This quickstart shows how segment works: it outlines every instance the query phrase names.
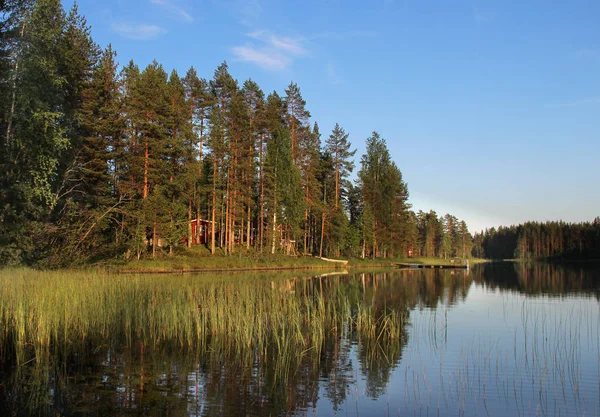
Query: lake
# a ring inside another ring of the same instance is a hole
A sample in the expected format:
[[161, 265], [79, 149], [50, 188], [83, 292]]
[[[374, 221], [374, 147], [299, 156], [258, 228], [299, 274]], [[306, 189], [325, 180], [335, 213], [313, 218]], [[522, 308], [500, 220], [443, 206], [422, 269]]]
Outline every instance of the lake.
[[174, 276], [121, 276], [92, 272], [67, 273], [8, 270], [0, 271], [0, 409], [7, 415], [66, 415], [237, 416], [241, 415], [396, 416], [596, 416], [600, 414], [600, 268], [593, 265], [555, 265], [539, 263], [488, 263], [465, 270], [398, 270], [344, 274], [339, 272], [315, 276], [309, 272], [258, 274], [206, 274]]

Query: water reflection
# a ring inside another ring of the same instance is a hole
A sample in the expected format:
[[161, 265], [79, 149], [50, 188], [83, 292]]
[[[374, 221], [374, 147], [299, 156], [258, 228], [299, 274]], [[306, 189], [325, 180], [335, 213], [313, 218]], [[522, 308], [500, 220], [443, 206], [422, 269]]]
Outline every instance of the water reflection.
[[[593, 268], [507, 263], [476, 266], [469, 271], [433, 270], [412, 270], [266, 280], [256, 284], [266, 287], [284, 303], [291, 299], [311, 300], [307, 305], [325, 304], [323, 312], [324, 332], [298, 328], [300, 338], [314, 338], [303, 351], [283, 355], [273, 339], [259, 351], [255, 345], [224, 348], [224, 340], [216, 335], [207, 334], [201, 346], [183, 346], [179, 343], [162, 343], [154, 347], [137, 339], [128, 344], [123, 338], [123, 328], [103, 337], [88, 335], [81, 341], [71, 340], [53, 344], [47, 355], [40, 355], [26, 364], [17, 367], [10, 340], [5, 341], [2, 353], [0, 408], [16, 415], [171, 415], [209, 416], [330, 414], [359, 410], [359, 414], [406, 413], [440, 412], [444, 415], [498, 415], [485, 408], [494, 401], [489, 386], [482, 390], [481, 383], [496, 384], [506, 402], [538, 401], [548, 407], [548, 393], [540, 392], [538, 399], [515, 381], [523, 384], [524, 376], [516, 378], [515, 363], [539, 373], [540, 378], [568, 354], [573, 362], [560, 368], [554, 379], [572, 378], [580, 393], [587, 393], [586, 401], [599, 401], [582, 384], [589, 383], [589, 375], [577, 381], [576, 372], [567, 367], [581, 366], [598, 348], [577, 352], [583, 331], [568, 340], [558, 333], [570, 325], [566, 321], [529, 308], [530, 320], [523, 325], [523, 306], [512, 328], [509, 316], [514, 313], [506, 303], [523, 303], [523, 299], [507, 301], [509, 294], [599, 297], [598, 270]], [[460, 325], [474, 319], [469, 313], [479, 298], [494, 293], [502, 294], [503, 312], [489, 317], [489, 327], [497, 326], [494, 320], [503, 320], [508, 345], [501, 345], [478, 324]], [[532, 364], [531, 343], [524, 335], [540, 332], [537, 326], [545, 329], [544, 337], [552, 340], [536, 345], [538, 365]], [[584, 328], [598, 331], [598, 315], [581, 314], [588, 323]], [[489, 402], [475, 411], [466, 409], [470, 396]], [[466, 335], [481, 335], [477, 342], [464, 342]], [[567, 354], [549, 354], [553, 349], [563, 349]], [[300, 322], [311, 323], [307, 310]], [[199, 280], [193, 287], [198, 291], [205, 285]], [[521, 409], [506, 405], [510, 413]], [[512, 389], [518, 394], [516, 399], [509, 395]]]
[[597, 264], [581, 263], [569, 263], [561, 265], [537, 262], [498, 262], [480, 265], [472, 270], [472, 277], [477, 283], [481, 283], [491, 289], [508, 290], [529, 295], [563, 296], [568, 294], [575, 295], [588, 295], [593, 296], [600, 300], [599, 281], [599, 268]]

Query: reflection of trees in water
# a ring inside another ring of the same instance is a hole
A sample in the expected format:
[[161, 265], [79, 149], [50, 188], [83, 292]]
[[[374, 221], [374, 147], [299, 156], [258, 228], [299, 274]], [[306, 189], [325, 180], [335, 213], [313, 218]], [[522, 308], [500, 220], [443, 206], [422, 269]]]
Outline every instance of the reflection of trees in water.
[[[383, 394], [393, 370], [400, 362], [403, 349], [408, 341], [407, 325], [410, 311], [415, 308], [435, 308], [441, 303], [452, 305], [465, 299], [472, 280], [464, 271], [440, 270], [404, 270], [391, 272], [369, 273], [324, 278], [319, 277], [295, 282], [295, 291], [321, 293], [328, 299], [331, 293], [345, 287], [353, 306], [362, 306], [361, 312], [368, 308], [374, 323], [380, 323], [374, 332], [376, 337], [361, 337], [360, 333], [352, 333], [349, 339], [357, 348], [357, 356], [361, 373], [366, 381], [367, 396], [377, 398]], [[354, 382], [350, 352], [351, 345], [342, 338], [340, 343], [329, 343], [324, 349], [326, 353], [325, 358], [335, 358], [328, 367], [328, 361], [321, 362], [322, 376], [329, 380], [325, 390], [335, 409], [345, 401], [350, 382]], [[382, 320], [391, 315], [396, 315], [399, 319], [400, 331], [396, 339], [380, 339]], [[354, 320], [360, 312], [353, 310]]]
[[530, 295], [538, 295], [542, 294], [549, 295], [582, 294], [592, 295], [600, 300], [600, 269], [597, 265], [586, 263], [570, 263], [560, 264], [537, 262], [500, 262], [478, 265], [472, 269], [473, 278], [478, 282], [492, 289], [510, 290]]
[[409, 310], [416, 308], [429, 308], [434, 309], [441, 303], [450, 306], [462, 301], [466, 298], [472, 279], [464, 270], [442, 270], [436, 269], [428, 270], [418, 269], [412, 270], [408, 269], [397, 272], [362, 274], [363, 288], [366, 297], [372, 296], [377, 306], [392, 306]]
[[55, 356], [29, 367], [21, 367], [19, 371], [2, 378], [11, 391], [0, 397], [0, 409], [15, 415], [86, 415], [92, 413], [96, 415], [115, 415], [124, 410], [136, 410], [141, 415], [149, 415], [182, 414], [188, 407], [189, 392], [186, 377], [189, 369], [193, 369], [194, 359], [166, 346], [150, 355], [145, 354], [141, 344], [119, 351], [105, 345], [87, 349], [79, 348], [76, 354], [72, 353], [67, 357]]
[[346, 337], [336, 336], [327, 342], [323, 348], [320, 360], [320, 377], [325, 381], [325, 396], [331, 401], [334, 411], [338, 411], [347, 398], [350, 387], [355, 382], [353, 361], [351, 353], [352, 345], [352, 341]]

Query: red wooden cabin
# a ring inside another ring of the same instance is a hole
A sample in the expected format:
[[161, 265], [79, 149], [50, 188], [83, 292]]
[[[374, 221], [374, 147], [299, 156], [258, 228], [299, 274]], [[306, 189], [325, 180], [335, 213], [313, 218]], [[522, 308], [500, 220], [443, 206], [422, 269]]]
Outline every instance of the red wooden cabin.
[[211, 238], [211, 232], [212, 230], [210, 221], [201, 219], [195, 219], [191, 220], [192, 238], [192, 244], [206, 244]]

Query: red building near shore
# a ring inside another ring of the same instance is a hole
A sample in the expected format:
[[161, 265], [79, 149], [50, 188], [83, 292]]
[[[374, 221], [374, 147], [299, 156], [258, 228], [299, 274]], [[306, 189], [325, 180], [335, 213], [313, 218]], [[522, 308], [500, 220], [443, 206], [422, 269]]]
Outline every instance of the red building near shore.
[[207, 220], [199, 219], [195, 219], [190, 222], [191, 226], [192, 238], [192, 244], [207, 244], [211, 238], [211, 222]]

